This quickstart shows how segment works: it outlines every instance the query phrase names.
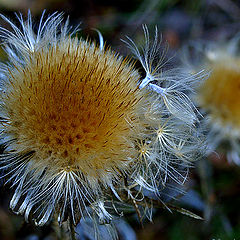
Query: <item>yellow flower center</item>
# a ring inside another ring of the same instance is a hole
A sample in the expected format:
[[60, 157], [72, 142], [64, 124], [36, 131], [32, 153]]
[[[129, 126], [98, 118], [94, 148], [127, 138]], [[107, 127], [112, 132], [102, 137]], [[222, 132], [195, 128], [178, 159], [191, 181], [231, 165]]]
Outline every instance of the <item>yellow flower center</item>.
[[104, 52], [93, 44], [75, 39], [69, 39], [64, 42], [60, 42], [56, 47], [48, 47], [32, 53], [31, 58], [25, 60], [27, 65], [17, 66], [9, 71], [9, 86], [5, 96], [9, 118], [8, 131], [17, 141], [16, 150], [20, 152], [35, 151], [36, 162], [47, 164], [54, 164], [65, 169], [80, 169], [83, 173], [93, 176], [97, 176], [99, 170], [108, 171], [126, 166], [126, 162], [132, 159], [138, 155], [132, 140], [136, 132], [142, 128], [138, 115], [139, 111], [138, 106], [139, 101], [144, 97], [142, 92], [138, 88], [137, 83], [139, 79], [139, 74], [127, 60], [122, 60], [109, 50]]
[[221, 61], [214, 62], [211, 66], [211, 74], [200, 89], [199, 94], [199, 98], [201, 106], [207, 110], [208, 110], [213, 120], [216, 120], [222, 124], [231, 126], [235, 128], [240, 128], [240, 59], [230, 59], [228, 58]]

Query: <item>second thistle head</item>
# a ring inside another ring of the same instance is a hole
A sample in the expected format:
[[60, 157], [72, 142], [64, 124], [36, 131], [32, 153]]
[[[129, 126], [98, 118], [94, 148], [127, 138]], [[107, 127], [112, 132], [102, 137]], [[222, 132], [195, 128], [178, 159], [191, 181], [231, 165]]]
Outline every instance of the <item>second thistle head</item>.
[[209, 71], [209, 76], [198, 89], [197, 96], [197, 102], [205, 117], [205, 125], [208, 129], [208, 140], [209, 152], [212, 152], [216, 150], [227, 149], [226, 153], [228, 160], [240, 165], [240, 153], [239, 149], [240, 129], [240, 110], [239, 106], [240, 102], [240, 60], [238, 48], [239, 36], [237, 36], [230, 41], [216, 43], [210, 42], [195, 43], [193, 46], [193, 52], [198, 58], [197, 64], [190, 64], [191, 71], [197, 71], [201, 68]]

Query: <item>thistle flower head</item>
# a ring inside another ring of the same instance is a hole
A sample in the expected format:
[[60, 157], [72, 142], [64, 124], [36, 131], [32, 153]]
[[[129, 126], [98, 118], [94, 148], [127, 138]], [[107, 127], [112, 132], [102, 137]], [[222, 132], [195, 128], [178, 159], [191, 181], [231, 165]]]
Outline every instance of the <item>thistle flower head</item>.
[[213, 43], [200, 43], [195, 46], [196, 54], [201, 56], [198, 63], [198, 67], [192, 66], [193, 71], [198, 70], [199, 67], [207, 69], [211, 72], [209, 76], [198, 89], [197, 100], [202, 110], [206, 115], [206, 123], [210, 128], [208, 139], [210, 151], [214, 150], [224, 141], [229, 142], [230, 148], [228, 152], [228, 159], [240, 164], [238, 140], [240, 136], [240, 113], [239, 106], [240, 102], [239, 98], [240, 88], [240, 72], [239, 68], [240, 64], [240, 60], [237, 48], [238, 36], [226, 43], [217, 45]]
[[[197, 119], [195, 108], [186, 93], [192, 91], [191, 84], [199, 77], [184, 75], [179, 72], [162, 72], [157, 31], [153, 42], [149, 41], [148, 29], [144, 27], [146, 42], [142, 54], [130, 38], [128, 44], [136, 55], [146, 72], [146, 78], [142, 79], [130, 60], [122, 57], [102, 44], [103, 39], [100, 34], [100, 45], [73, 36], [67, 21], [63, 23], [62, 14], [55, 13], [45, 19], [43, 14], [37, 32], [33, 30], [30, 12], [27, 21], [18, 16], [20, 29], [3, 15], [2, 17], [11, 25], [13, 32], [1, 27], [1, 35], [9, 61], [1, 65], [1, 140], [5, 147], [5, 151], [1, 156], [1, 165], [6, 171], [7, 182], [11, 182], [16, 189], [10, 204], [11, 208], [16, 212], [25, 215], [26, 220], [34, 218], [36, 225], [43, 225], [57, 213], [60, 225], [66, 218], [71, 218], [76, 225], [86, 215], [94, 219], [98, 218], [100, 223], [109, 223], [112, 219], [112, 210], [119, 212], [113, 200], [130, 202], [136, 207], [136, 201], [145, 202], [144, 190], [150, 191], [159, 196], [161, 190], [170, 180], [182, 184], [188, 175], [186, 170], [201, 145], [194, 123]], [[111, 211], [107, 211], [106, 204]]]

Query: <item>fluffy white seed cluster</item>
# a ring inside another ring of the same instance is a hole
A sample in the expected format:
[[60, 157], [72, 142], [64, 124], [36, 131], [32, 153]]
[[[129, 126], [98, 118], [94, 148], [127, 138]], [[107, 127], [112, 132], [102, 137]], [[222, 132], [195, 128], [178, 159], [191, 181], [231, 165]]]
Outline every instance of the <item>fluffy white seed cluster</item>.
[[109, 224], [114, 216], [123, 214], [120, 206], [124, 204], [134, 206], [138, 212], [140, 208], [152, 210], [147, 198], [153, 195], [160, 198], [162, 190], [170, 181], [182, 185], [187, 178], [189, 166], [195, 161], [203, 146], [201, 137], [197, 130], [197, 111], [188, 96], [193, 90], [193, 85], [201, 79], [201, 74], [190, 75], [176, 69], [163, 71], [166, 53], [162, 50], [157, 28], [152, 42], [144, 25], [145, 44], [140, 50], [130, 38], [126, 43], [143, 67], [146, 76], [142, 79], [137, 69], [127, 60], [103, 46], [103, 39], [100, 34], [100, 46], [72, 36], [76, 31], [69, 32], [68, 19], [64, 24], [62, 14], [55, 13], [46, 18], [42, 15], [37, 32], [33, 30], [30, 12], [27, 21], [23, 20], [22, 15], [18, 16], [20, 28], [6, 17], [0, 16], [11, 26], [12, 31], [0, 27], [1, 36], [8, 58], [7, 62], [1, 64], [1, 141], [5, 148], [4, 153], [0, 156], [1, 167], [6, 173], [5, 177], [16, 189], [9, 206], [17, 213], [25, 215], [26, 222], [31, 218], [38, 225], [44, 225], [56, 215], [60, 224], [69, 217], [76, 224], [86, 216], [103, 224]]

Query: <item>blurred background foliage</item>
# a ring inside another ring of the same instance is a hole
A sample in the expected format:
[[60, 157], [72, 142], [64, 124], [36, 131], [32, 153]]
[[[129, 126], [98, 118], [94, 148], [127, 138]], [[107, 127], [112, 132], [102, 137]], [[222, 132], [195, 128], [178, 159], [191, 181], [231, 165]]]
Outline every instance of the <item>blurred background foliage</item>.
[[[97, 33], [91, 29], [99, 29], [103, 35], [107, 45], [111, 45], [113, 49], [125, 54], [129, 52], [121, 40], [127, 35], [139, 44], [143, 39], [142, 24], [146, 24], [152, 31], [157, 24], [165, 42], [169, 43], [169, 54], [181, 58], [181, 47], [191, 40], [197, 40], [201, 39], [215, 41], [227, 40], [237, 34], [240, 28], [240, 1], [226, 0], [122, 0], [115, 1], [109, 0], [99, 1], [95, 0], [0, 0], [0, 12], [14, 19], [14, 12], [21, 12], [26, 15], [29, 8], [37, 21], [40, 17], [42, 12], [45, 8], [48, 13], [65, 11], [65, 16], [69, 15], [71, 25], [77, 25], [81, 23], [80, 27], [82, 30], [80, 34], [84, 37], [88, 36], [92, 39], [97, 38]], [[140, 223], [136, 224], [136, 217], [131, 215], [125, 217], [136, 233], [136, 238], [140, 240], [175, 240], [184, 239], [188, 240], [209, 239], [240, 239], [240, 213], [239, 209], [240, 199], [240, 167], [226, 161], [226, 157], [220, 152], [199, 161], [197, 166], [191, 169], [187, 186], [188, 190], [187, 195], [177, 200], [178, 205], [190, 210], [204, 218], [204, 220], [198, 220], [173, 212], [161, 209], [155, 210], [153, 214], [153, 223], [145, 222], [143, 229]], [[23, 217], [14, 215], [8, 208], [10, 197], [13, 193], [8, 186], [0, 189], [0, 239], [6, 240], [23, 239], [35, 240], [42, 239], [57, 239], [54, 230], [54, 224], [40, 228], [24, 222]], [[4, 52], [0, 51], [1, 60], [5, 60]], [[6, 26], [5, 22], [0, 18], [0, 25]]]

